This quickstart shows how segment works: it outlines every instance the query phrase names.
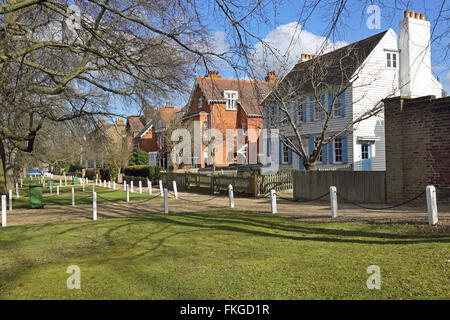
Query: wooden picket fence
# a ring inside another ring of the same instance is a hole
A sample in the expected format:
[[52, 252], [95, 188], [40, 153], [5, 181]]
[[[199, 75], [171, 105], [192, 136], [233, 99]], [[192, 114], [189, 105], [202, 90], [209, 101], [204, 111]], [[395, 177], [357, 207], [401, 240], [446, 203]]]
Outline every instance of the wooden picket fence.
[[219, 192], [226, 192], [230, 183], [233, 187], [234, 192], [247, 195], [256, 196], [263, 196], [269, 193], [272, 188], [278, 191], [288, 190], [293, 188], [291, 173], [280, 173], [273, 175], [267, 175], [263, 176], [257, 175], [241, 176], [237, 175], [223, 174], [183, 172], [184, 173], [168, 172], [161, 172], [161, 179], [165, 187], [172, 189], [172, 181], [176, 181], [178, 190], [183, 191], [196, 191], [212, 193]]

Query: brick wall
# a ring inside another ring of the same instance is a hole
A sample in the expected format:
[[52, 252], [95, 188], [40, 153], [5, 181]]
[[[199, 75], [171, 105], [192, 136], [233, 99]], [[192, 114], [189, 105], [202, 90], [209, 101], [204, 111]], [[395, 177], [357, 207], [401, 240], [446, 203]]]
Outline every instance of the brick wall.
[[410, 199], [425, 190], [426, 186], [431, 184], [436, 187], [438, 200], [450, 201], [450, 97], [436, 99], [432, 96], [427, 96], [414, 99], [399, 97], [385, 100], [385, 124], [386, 146], [386, 186], [388, 201], [393, 202]]

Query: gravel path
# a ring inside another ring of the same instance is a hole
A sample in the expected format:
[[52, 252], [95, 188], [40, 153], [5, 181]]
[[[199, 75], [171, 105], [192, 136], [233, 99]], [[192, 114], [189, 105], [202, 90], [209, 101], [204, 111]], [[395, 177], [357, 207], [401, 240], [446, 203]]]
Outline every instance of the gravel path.
[[[427, 224], [427, 214], [426, 203], [419, 203], [415, 205], [403, 206], [394, 209], [377, 211], [362, 209], [346, 203], [339, 203], [339, 217], [332, 221], [356, 221], [378, 223], [400, 222], [405, 223], [420, 223]], [[43, 209], [19, 209], [7, 212], [7, 226], [17, 225], [49, 223], [65, 221], [88, 220], [92, 219], [92, 205], [77, 205], [75, 206], [48, 206]], [[328, 196], [323, 201], [308, 202], [304, 203], [278, 199], [277, 204], [279, 215], [292, 217], [300, 221], [319, 222], [332, 222]], [[141, 216], [163, 212], [163, 198], [156, 198], [151, 200], [109, 203], [98, 203], [98, 219]], [[169, 212], [178, 213], [219, 209], [228, 209], [228, 197], [223, 195], [217, 196], [193, 193], [179, 192], [179, 200], [175, 199], [170, 191], [169, 196]], [[270, 214], [270, 202], [268, 198], [257, 198], [235, 197], [235, 210], [263, 214]], [[450, 204], [438, 204], [439, 225], [446, 227], [450, 226]], [[153, 195], [159, 195], [159, 189], [153, 187]], [[285, 198], [292, 197], [292, 194], [281, 194]], [[143, 192], [148, 193], [148, 189], [143, 187]], [[373, 203], [366, 206], [377, 207]]]

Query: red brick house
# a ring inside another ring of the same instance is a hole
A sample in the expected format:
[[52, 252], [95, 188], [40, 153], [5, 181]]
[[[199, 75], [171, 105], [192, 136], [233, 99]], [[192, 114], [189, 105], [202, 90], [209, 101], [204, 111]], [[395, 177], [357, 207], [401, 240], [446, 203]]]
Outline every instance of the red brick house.
[[[265, 96], [269, 91], [270, 84], [276, 82], [277, 78], [274, 72], [269, 72], [265, 81], [258, 81], [234, 79], [225, 79], [220, 76], [218, 71], [209, 71], [207, 75], [203, 77], [196, 77], [186, 109], [183, 118], [184, 123], [199, 121], [201, 124], [202, 136], [205, 129], [217, 129], [221, 131], [224, 138], [222, 159], [215, 158], [215, 162], [216, 166], [228, 166], [225, 142], [226, 129], [255, 129], [259, 137], [259, 130], [263, 128], [263, 118], [260, 103]], [[207, 147], [203, 144], [201, 155], [201, 167], [205, 167], [205, 158], [206, 160], [206, 165], [212, 164], [212, 160], [208, 155]], [[234, 160], [236, 163], [237, 158], [235, 153]], [[248, 143], [248, 138], [246, 138], [246, 143]]]

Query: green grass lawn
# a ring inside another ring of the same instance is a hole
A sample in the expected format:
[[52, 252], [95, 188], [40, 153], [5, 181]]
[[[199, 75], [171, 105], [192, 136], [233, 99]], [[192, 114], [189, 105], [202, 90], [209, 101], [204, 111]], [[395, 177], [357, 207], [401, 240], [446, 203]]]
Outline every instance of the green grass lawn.
[[[449, 233], [427, 225], [343, 223], [301, 223], [278, 216], [250, 214], [224, 210], [216, 211], [166, 215], [158, 214], [141, 218], [115, 219], [81, 222], [70, 222], [0, 228], [0, 299], [244, 299], [448, 299]], [[70, 264], [81, 267], [81, 290], [70, 290], [66, 288], [67, 268]], [[366, 285], [368, 265], [378, 265], [381, 270], [381, 290], [369, 290]]]
[[[60, 195], [56, 195], [56, 186], [54, 186], [52, 195], [49, 193], [49, 189], [47, 186], [43, 191], [43, 198], [42, 200], [44, 207], [58, 205], [71, 205], [72, 198], [71, 191], [71, 186], [64, 187], [60, 188]], [[97, 193], [97, 203], [108, 202], [115, 202], [126, 201], [126, 192], [118, 190], [114, 191], [111, 189], [95, 186], [95, 190]], [[81, 185], [74, 186], [75, 192], [75, 200], [76, 204], [92, 204], [92, 185], [86, 186], [83, 193]], [[13, 193], [13, 209], [29, 208], [30, 204], [29, 193], [28, 189], [20, 189], [20, 197], [16, 198], [15, 193]], [[144, 200], [153, 197], [147, 194], [140, 194], [136, 192], [130, 194], [130, 200]]]

